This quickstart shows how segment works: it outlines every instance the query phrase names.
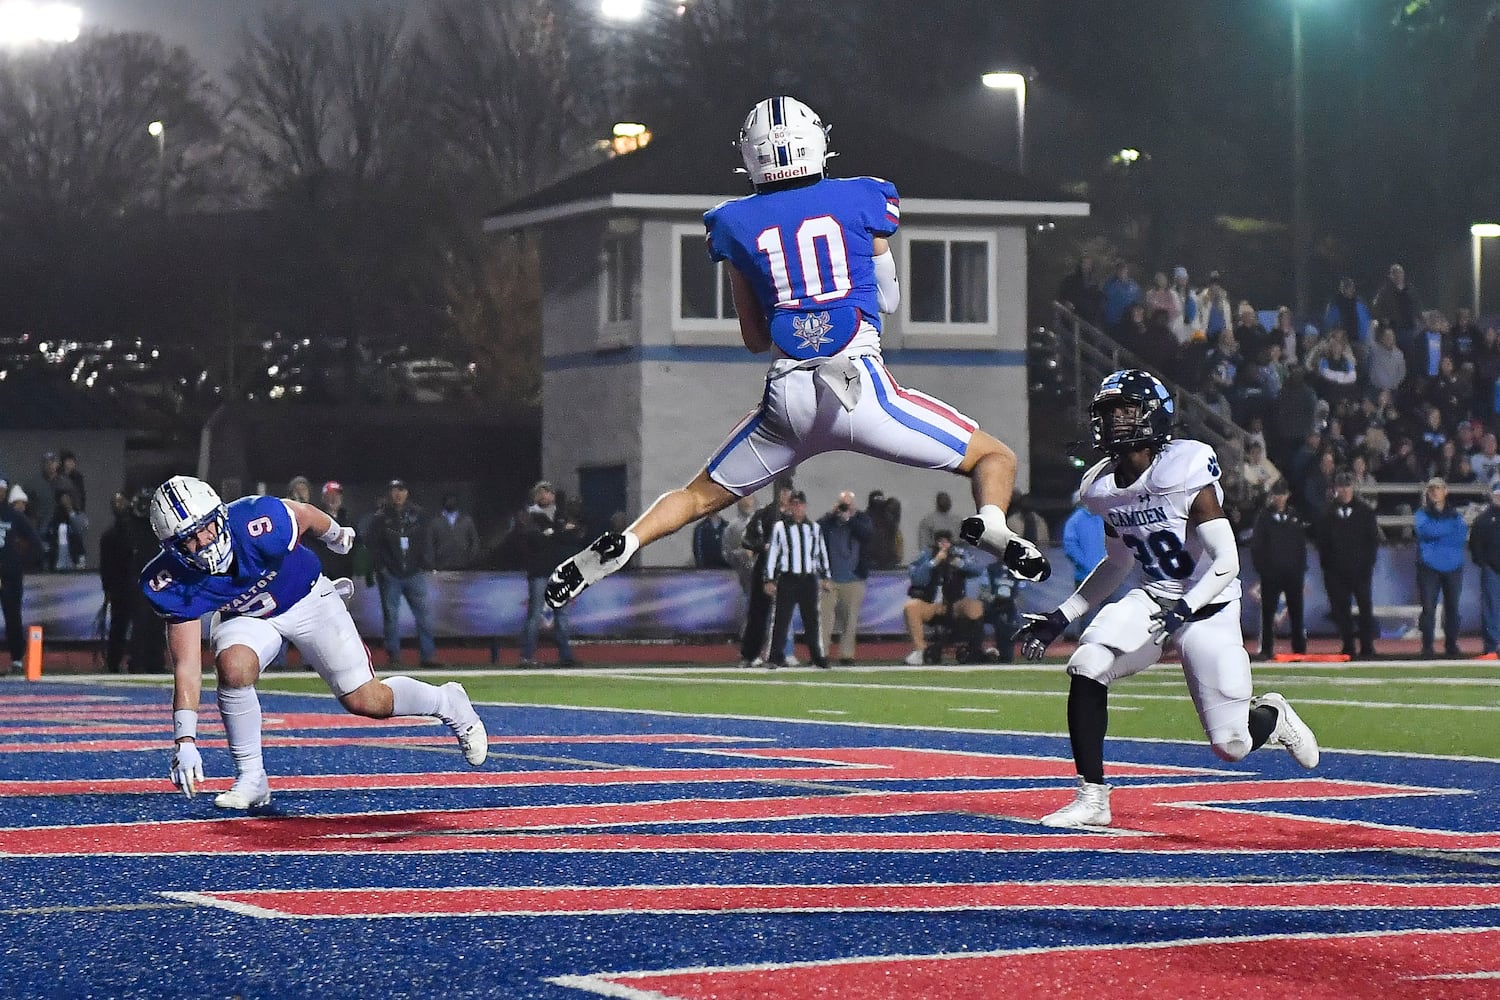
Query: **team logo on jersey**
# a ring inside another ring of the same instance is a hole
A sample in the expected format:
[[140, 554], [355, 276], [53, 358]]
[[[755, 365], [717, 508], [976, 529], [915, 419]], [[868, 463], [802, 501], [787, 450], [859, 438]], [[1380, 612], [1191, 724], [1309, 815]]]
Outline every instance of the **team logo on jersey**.
[[823, 345], [832, 342], [832, 338], [826, 335], [833, 328], [829, 313], [825, 312], [801, 315], [793, 317], [793, 334], [799, 338], [798, 347], [805, 350], [820, 350]]

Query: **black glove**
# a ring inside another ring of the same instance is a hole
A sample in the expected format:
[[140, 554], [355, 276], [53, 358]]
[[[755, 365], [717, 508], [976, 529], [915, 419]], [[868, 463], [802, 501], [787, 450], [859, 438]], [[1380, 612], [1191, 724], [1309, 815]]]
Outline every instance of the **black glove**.
[[1002, 555], [1002, 562], [1016, 577], [1029, 582], [1043, 582], [1050, 576], [1051, 571], [1050, 562], [1035, 544], [1019, 536], [1013, 536], [1008, 543]]
[[1191, 617], [1193, 613], [1185, 600], [1180, 599], [1169, 608], [1163, 608], [1151, 616], [1150, 631], [1154, 642], [1158, 645], [1164, 645], [1167, 640], [1176, 637], [1176, 635]]
[[1035, 662], [1041, 660], [1049, 644], [1062, 634], [1068, 624], [1068, 619], [1059, 608], [1046, 614], [1023, 614], [1023, 626], [1014, 634], [1012, 640], [1020, 644], [1021, 651], [1027, 660]]

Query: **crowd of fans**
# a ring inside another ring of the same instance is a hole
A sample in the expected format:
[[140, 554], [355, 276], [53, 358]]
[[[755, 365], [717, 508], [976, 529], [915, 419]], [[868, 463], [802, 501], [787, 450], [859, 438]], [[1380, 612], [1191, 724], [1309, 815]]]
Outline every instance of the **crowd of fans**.
[[[1307, 516], [1316, 517], [1332, 503], [1334, 477], [1343, 471], [1354, 475], [1357, 493], [1379, 483], [1419, 485], [1436, 476], [1451, 484], [1494, 482], [1500, 473], [1496, 444], [1500, 333], [1494, 325], [1480, 327], [1470, 309], [1458, 308], [1452, 316], [1424, 305], [1401, 265], [1395, 263], [1368, 301], [1359, 294], [1354, 279], [1343, 278], [1317, 317], [1299, 318], [1286, 306], [1264, 311], [1245, 299], [1234, 300], [1218, 271], [1197, 287], [1184, 267], [1155, 274], [1149, 288], [1142, 288], [1123, 261], [1102, 281], [1088, 257], [1061, 284], [1057, 298], [1169, 379], [1198, 394], [1213, 410], [1247, 430], [1251, 444], [1245, 456], [1244, 496], [1231, 497], [1231, 516], [1246, 530], [1277, 477], [1290, 483], [1294, 503]], [[1412, 496], [1389, 492], [1367, 497], [1382, 514], [1410, 513]]]

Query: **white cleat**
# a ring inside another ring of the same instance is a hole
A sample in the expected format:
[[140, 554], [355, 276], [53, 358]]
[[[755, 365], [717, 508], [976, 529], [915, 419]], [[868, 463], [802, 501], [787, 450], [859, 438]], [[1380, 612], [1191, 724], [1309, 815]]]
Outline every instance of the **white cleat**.
[[545, 602], [554, 609], [559, 609], [575, 598], [585, 589], [624, 566], [640, 547], [634, 533], [606, 532], [583, 550], [558, 565], [550, 576], [544, 591]]
[[1314, 733], [1300, 718], [1280, 693], [1268, 693], [1251, 701], [1251, 708], [1267, 705], [1275, 709], [1278, 714], [1277, 724], [1266, 744], [1282, 746], [1303, 768], [1312, 769], [1317, 766], [1320, 756], [1320, 749]]
[[1112, 816], [1109, 802], [1111, 787], [1107, 784], [1092, 784], [1079, 777], [1078, 788], [1073, 802], [1063, 808], [1045, 816], [1039, 821], [1043, 826], [1061, 828], [1106, 827], [1111, 824]]
[[238, 776], [231, 789], [217, 796], [214, 800], [214, 805], [221, 809], [241, 811], [267, 806], [270, 802], [271, 794], [267, 775], [263, 771]]
[[459, 682], [448, 682], [442, 688], [447, 702], [449, 715], [443, 717], [444, 722], [454, 734], [467, 762], [476, 767], [484, 763], [488, 754], [488, 738], [486, 728], [474, 709], [464, 687]]

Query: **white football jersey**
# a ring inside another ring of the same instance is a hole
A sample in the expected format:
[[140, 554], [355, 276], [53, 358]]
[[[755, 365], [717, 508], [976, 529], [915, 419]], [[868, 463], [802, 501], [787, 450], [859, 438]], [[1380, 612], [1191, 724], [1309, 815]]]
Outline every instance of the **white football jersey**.
[[[1220, 466], [1213, 448], [1194, 440], [1174, 440], [1163, 446], [1145, 472], [1127, 487], [1117, 486], [1113, 458], [1101, 461], [1085, 473], [1080, 488], [1082, 505], [1100, 517], [1133, 550], [1145, 589], [1154, 596], [1175, 602], [1211, 569], [1211, 560], [1206, 557], [1198, 533], [1189, 529], [1189, 509], [1202, 488], [1211, 485], [1221, 504]], [[1242, 585], [1236, 576], [1211, 603], [1220, 603], [1240, 598]]]

